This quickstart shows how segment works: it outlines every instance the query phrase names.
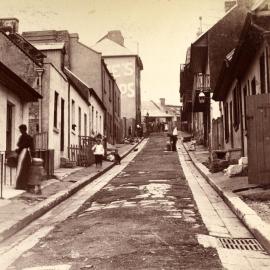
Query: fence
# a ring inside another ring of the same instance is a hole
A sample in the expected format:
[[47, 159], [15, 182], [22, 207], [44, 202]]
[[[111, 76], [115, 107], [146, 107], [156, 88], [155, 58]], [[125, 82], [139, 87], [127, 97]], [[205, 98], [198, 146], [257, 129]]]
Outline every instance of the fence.
[[91, 148], [93, 147], [90, 145], [84, 145], [86, 146], [80, 145], [70, 145], [72, 146], [68, 147], [70, 161], [76, 162], [76, 165], [85, 167], [89, 166], [94, 163], [94, 156]]

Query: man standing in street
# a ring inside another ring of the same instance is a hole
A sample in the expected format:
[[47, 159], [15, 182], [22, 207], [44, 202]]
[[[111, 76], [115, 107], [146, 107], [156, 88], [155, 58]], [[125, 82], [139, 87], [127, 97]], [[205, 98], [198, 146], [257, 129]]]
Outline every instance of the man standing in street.
[[176, 143], [178, 139], [177, 135], [178, 137], [178, 131], [176, 126], [174, 126], [172, 134], [172, 151], [176, 151]]

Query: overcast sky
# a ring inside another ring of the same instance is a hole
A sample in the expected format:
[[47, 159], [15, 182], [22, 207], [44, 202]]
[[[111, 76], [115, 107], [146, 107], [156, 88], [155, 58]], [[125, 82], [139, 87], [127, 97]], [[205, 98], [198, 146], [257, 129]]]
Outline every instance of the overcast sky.
[[139, 49], [139, 53], [144, 65], [141, 84], [142, 99], [147, 100], [152, 99], [157, 101], [161, 97], [165, 97], [168, 104], [179, 104], [179, 74], [180, 64], [185, 62], [186, 49], [195, 40], [199, 25], [199, 17], [202, 16], [203, 31], [208, 28], [224, 15], [224, 0], [119, 0], [16, 0], [0, 1], [0, 17], [16, 17], [20, 20], [19, 32], [35, 30], [66, 30], [79, 33], [80, 41], [90, 46], [95, 43], [110, 30], [121, 30], [124, 37], [126, 47], [135, 52]]

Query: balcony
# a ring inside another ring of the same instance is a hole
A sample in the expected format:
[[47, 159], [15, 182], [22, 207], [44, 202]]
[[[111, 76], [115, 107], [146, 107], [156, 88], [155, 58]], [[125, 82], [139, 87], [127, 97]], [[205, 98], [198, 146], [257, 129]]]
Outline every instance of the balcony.
[[210, 76], [209, 74], [205, 74], [199, 73], [195, 75], [195, 90], [198, 91], [209, 92], [210, 90]]
[[[193, 111], [196, 112], [198, 112], [206, 110], [208, 106], [210, 97], [210, 92], [211, 88], [210, 87], [210, 74], [198, 73], [194, 75], [194, 84], [192, 96]], [[200, 99], [199, 101], [199, 96], [200, 92], [204, 97], [204, 101], [202, 103]]]

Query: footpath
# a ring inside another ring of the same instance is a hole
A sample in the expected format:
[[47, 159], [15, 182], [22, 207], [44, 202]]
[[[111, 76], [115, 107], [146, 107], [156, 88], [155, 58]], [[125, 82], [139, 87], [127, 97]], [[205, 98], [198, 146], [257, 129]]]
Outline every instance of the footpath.
[[[41, 186], [42, 190], [42, 194], [40, 195], [31, 194], [26, 192], [14, 193], [15, 197], [11, 196], [12, 192], [8, 192], [8, 196], [0, 201], [0, 242], [11, 236], [26, 226], [33, 221], [47, 212], [55, 206], [65, 200], [73, 194], [115, 166], [115, 162], [104, 161], [102, 170], [98, 173], [94, 164], [88, 167], [76, 167], [72, 169], [68, 169], [60, 168], [55, 170], [55, 176], [56, 178], [43, 181]], [[140, 142], [135, 144], [122, 144], [116, 146], [122, 159], [126, 156], [138, 146]]]
[[[260, 194], [264, 194], [261, 187], [254, 185], [248, 184], [248, 177], [231, 177], [227, 176], [222, 172], [212, 174], [206, 166], [208, 160], [209, 154], [208, 150], [200, 146], [195, 149], [191, 147], [191, 142], [183, 142], [184, 147], [193, 163], [207, 181], [223, 199], [231, 209], [246, 226], [249, 230], [264, 247], [269, 254], [270, 252], [270, 200], [260, 201]], [[189, 135], [181, 131], [181, 139]], [[257, 200], [250, 200], [253, 194], [256, 194]]]

